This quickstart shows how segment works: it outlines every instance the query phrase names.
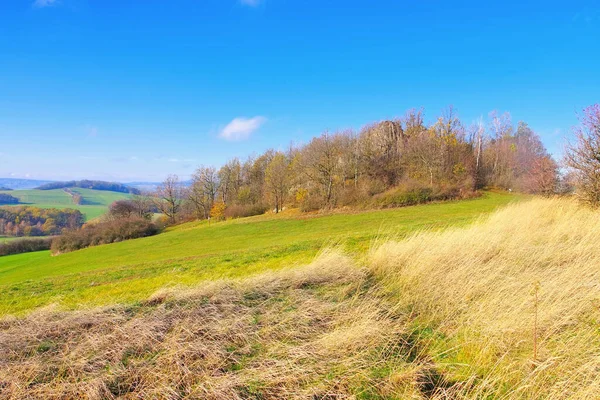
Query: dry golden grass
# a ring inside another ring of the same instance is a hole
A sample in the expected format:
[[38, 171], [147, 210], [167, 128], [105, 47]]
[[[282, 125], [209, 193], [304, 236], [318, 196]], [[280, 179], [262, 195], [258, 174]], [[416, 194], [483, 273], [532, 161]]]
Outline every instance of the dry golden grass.
[[577, 399], [600, 398], [600, 214], [568, 200], [535, 200], [507, 207], [469, 227], [438, 232], [424, 232], [399, 242], [385, 242], [374, 247], [360, 268], [352, 260], [336, 251], [324, 252], [309, 266], [268, 273], [243, 280], [222, 280], [191, 289], [163, 289], [142, 303], [68, 312], [45, 309], [23, 318], [0, 319], [0, 398], [87, 399], [387, 399]]
[[384, 282], [400, 310], [411, 314], [414, 324], [431, 329], [420, 341], [444, 375], [447, 391], [439, 389], [436, 396], [442, 397], [451, 393], [453, 397], [480, 398], [562, 398], [585, 399], [600, 398], [600, 213], [586, 209], [569, 200], [537, 200], [510, 206], [466, 229], [456, 229], [438, 233], [421, 233], [405, 241], [385, 243], [372, 251], [371, 260], [374, 269]]
[[144, 303], [131, 307], [118, 306], [94, 310], [70, 312], [41, 311], [22, 319], [6, 319], [0, 323], [0, 397], [11, 399], [35, 398], [54, 399], [84, 398], [89, 399], [136, 398], [171, 399], [217, 399], [354, 398], [362, 392], [390, 390], [386, 376], [371, 376], [370, 369], [385, 361], [386, 344], [399, 340], [404, 324], [395, 322], [381, 302], [366, 272], [355, 267], [350, 260], [336, 252], [325, 252], [312, 264], [303, 268], [277, 272], [242, 281], [221, 281], [192, 290], [174, 290], [158, 292]]

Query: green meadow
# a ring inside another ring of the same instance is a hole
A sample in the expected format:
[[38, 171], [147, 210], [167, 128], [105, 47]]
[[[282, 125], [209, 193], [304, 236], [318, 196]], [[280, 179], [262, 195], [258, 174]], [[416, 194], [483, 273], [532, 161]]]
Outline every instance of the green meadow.
[[1, 236], [0, 234], [0, 244], [15, 240], [17, 240], [20, 238], [5, 236]]
[[0, 192], [9, 194], [20, 199], [21, 205], [33, 206], [43, 208], [71, 208], [79, 210], [84, 214], [87, 220], [91, 220], [100, 216], [106, 212], [110, 204], [115, 201], [128, 198], [128, 194], [115, 192], [76, 188], [71, 188], [73, 192], [80, 194], [83, 198], [82, 204], [78, 205], [74, 204], [70, 195], [62, 189], [46, 190], [17, 190]]
[[[378, 240], [391, 237], [404, 237], [416, 232], [466, 224], [506, 204], [523, 199], [522, 195], [489, 192], [480, 198], [469, 200], [349, 214], [336, 213], [327, 215], [297, 216], [261, 216], [216, 223], [194, 222], [176, 226], [157, 236], [90, 248], [52, 257], [49, 252], [41, 252], [0, 257], [0, 315], [13, 314], [24, 314], [36, 308], [51, 305], [66, 309], [133, 302], [144, 299], [160, 288], [195, 285], [203, 281], [231, 277], [241, 277], [260, 272], [307, 263], [325, 247], [341, 247], [345, 251], [358, 257], [363, 254]], [[113, 198], [108, 195], [103, 201], [107, 202]]]

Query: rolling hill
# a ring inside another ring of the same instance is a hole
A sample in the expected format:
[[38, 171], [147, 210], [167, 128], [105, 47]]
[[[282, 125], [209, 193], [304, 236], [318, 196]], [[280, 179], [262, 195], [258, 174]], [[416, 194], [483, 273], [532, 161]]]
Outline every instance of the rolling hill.
[[105, 213], [112, 202], [117, 200], [129, 198], [129, 194], [115, 192], [76, 188], [71, 188], [72, 192], [80, 194], [83, 198], [82, 204], [74, 204], [71, 195], [62, 189], [46, 190], [39, 190], [35, 189], [23, 190], [0, 191], [0, 193], [6, 193], [19, 198], [21, 205], [26, 205], [44, 208], [71, 208], [79, 210], [84, 214], [87, 220], [91, 220], [100, 216]]
[[47, 252], [32, 253], [0, 258], [0, 289], [9, 294], [0, 298], [0, 314], [29, 312], [33, 308], [53, 303], [74, 309], [80, 305], [101, 305], [142, 300], [161, 287], [177, 285], [193, 285], [205, 280], [212, 280], [227, 277], [240, 277], [259, 272], [307, 262], [326, 246], [340, 246], [353, 253], [364, 254], [378, 238], [389, 236], [405, 236], [423, 229], [437, 229], [452, 225], [464, 224], [503, 205], [522, 198], [519, 194], [488, 193], [484, 197], [472, 200], [353, 214], [336, 214], [312, 217], [260, 216], [218, 223], [195, 222], [176, 226], [157, 236], [90, 248], [53, 257]]

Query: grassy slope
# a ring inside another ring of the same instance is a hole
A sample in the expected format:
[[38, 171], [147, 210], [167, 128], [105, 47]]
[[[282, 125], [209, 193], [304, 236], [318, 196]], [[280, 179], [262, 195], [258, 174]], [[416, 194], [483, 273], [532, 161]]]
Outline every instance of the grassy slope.
[[419, 360], [435, 369], [438, 381], [439, 398], [444, 391], [448, 398], [499, 399], [598, 399], [600, 391], [600, 334], [600, 248], [597, 241], [600, 236], [600, 213], [566, 199], [536, 199], [500, 210], [483, 222], [464, 229], [451, 229], [443, 232], [419, 234], [407, 240], [385, 243], [371, 252], [369, 263], [387, 289], [396, 309], [413, 317], [409, 327], [413, 346], [419, 349]]
[[323, 247], [341, 244], [350, 252], [363, 252], [369, 248], [374, 240], [383, 236], [402, 236], [427, 228], [436, 228], [467, 223], [482, 214], [520, 198], [510, 194], [488, 193], [483, 198], [466, 201], [436, 204], [356, 214], [340, 214], [311, 218], [261, 217], [244, 219], [215, 224], [193, 223], [182, 225], [158, 236], [91, 248], [76, 252], [53, 257], [47, 252], [25, 254], [0, 258], [0, 289], [7, 295], [0, 298], [0, 314], [23, 312], [39, 306], [55, 303], [71, 308], [81, 305], [98, 305], [141, 300], [162, 286], [189, 285], [208, 279], [244, 276], [252, 273], [310, 261]]
[[566, 199], [536, 199], [509, 206], [472, 225], [416, 234], [399, 241], [383, 241], [373, 246], [358, 267], [349, 256], [327, 250], [309, 266], [264, 273], [250, 278], [209, 283], [185, 290], [165, 289], [138, 303], [65, 312], [41, 311], [23, 319], [0, 318], [0, 397], [10, 399], [35, 398], [148, 398], [257, 399], [471, 399], [597, 399], [600, 392], [600, 304], [600, 213]]
[[96, 218], [105, 213], [112, 201], [128, 198], [128, 194], [106, 191], [102, 191], [86, 189], [74, 188], [73, 191], [82, 195], [84, 204], [78, 205], [73, 204], [71, 196], [62, 189], [48, 190], [16, 190], [3, 192], [19, 198], [23, 205], [29, 205], [44, 208], [72, 208], [77, 209], [84, 213], [87, 221]]

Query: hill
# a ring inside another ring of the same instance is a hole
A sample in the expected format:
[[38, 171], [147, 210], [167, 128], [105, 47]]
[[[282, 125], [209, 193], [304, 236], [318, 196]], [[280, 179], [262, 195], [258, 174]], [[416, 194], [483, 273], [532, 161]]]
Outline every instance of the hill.
[[28, 189], [32, 189], [45, 184], [52, 182], [53, 181], [41, 180], [22, 179], [14, 178], [0, 178], [0, 187], [8, 189], [22, 189], [20, 190]]
[[28, 311], [35, 307], [55, 303], [71, 308], [82, 304], [97, 305], [136, 301], [143, 299], [161, 287], [177, 285], [191, 285], [207, 280], [241, 276], [309, 261], [325, 246], [338, 245], [355, 254], [365, 253], [376, 239], [384, 235], [407, 235], [422, 229], [438, 229], [449, 225], [464, 224], [484, 213], [521, 198], [518, 194], [489, 193], [481, 199], [353, 214], [335, 214], [323, 216], [261, 216], [218, 223], [196, 222], [176, 226], [157, 236], [90, 248], [54, 257], [47, 252], [0, 257], [0, 290], [10, 294], [0, 299], [0, 314]]
[[67, 189], [78, 188], [102, 191], [107, 191], [132, 194], [140, 194], [140, 190], [127, 185], [115, 182], [88, 180], [82, 180], [80, 181], [50, 182], [39, 186], [35, 189], [42, 190]]
[[82, 196], [82, 200], [81, 204], [74, 204], [71, 194], [61, 189], [47, 190], [38, 190], [34, 189], [26, 190], [13, 190], [5, 192], [0, 191], [0, 193], [5, 193], [20, 199], [20, 205], [28, 205], [43, 208], [71, 208], [79, 210], [85, 215], [87, 220], [90, 220], [98, 217], [105, 213], [113, 201], [129, 198], [129, 194], [113, 192], [76, 188], [71, 191]]
[[[510, 205], [486, 217], [476, 217], [516, 198], [492, 195], [469, 202], [427, 205], [373, 213], [286, 220], [281, 231], [271, 232], [270, 221], [258, 218], [212, 226], [216, 241], [245, 251], [264, 248], [263, 239], [276, 237], [287, 243], [291, 237], [336, 237], [349, 227], [353, 227], [335, 251], [323, 251], [311, 264], [272, 271], [278, 264], [265, 264], [265, 259], [277, 257], [278, 252], [263, 253], [263, 263], [244, 263], [240, 253], [230, 253], [226, 271], [206, 265], [195, 269], [189, 263], [203, 246], [191, 250], [207, 226], [190, 224], [162, 235], [164, 241], [183, 250], [180, 258], [163, 259], [166, 269], [179, 280], [188, 272], [212, 280], [201, 285], [164, 288], [135, 302], [113, 299], [108, 307], [88, 308], [94, 302], [83, 288], [64, 287], [56, 306], [22, 319], [6, 319], [0, 324], [4, 340], [0, 342], [0, 380], [6, 383], [0, 390], [7, 398], [36, 397], [75, 397], [92, 393], [100, 398], [131, 397], [160, 397], [177, 392], [179, 397], [217, 399], [351, 398], [366, 399], [594, 398], [598, 392], [598, 299], [600, 295], [600, 252], [596, 246], [600, 215], [568, 200], [533, 200]], [[104, 286], [96, 295], [109, 291], [118, 280], [127, 280], [134, 291], [140, 282], [155, 283], [156, 274], [142, 264], [120, 268], [119, 276], [104, 263], [94, 266], [98, 280], [86, 286]], [[41, 257], [43, 275], [39, 280], [32, 275], [19, 277], [22, 283], [3, 288], [4, 293], [58, 289], [58, 275], [89, 278], [84, 272], [64, 263], [52, 281]], [[79, 256], [126, 265], [129, 252], [108, 253], [129, 242], [79, 252]], [[284, 266], [309, 260], [317, 249], [302, 257], [285, 258]], [[396, 241], [381, 233], [396, 227]], [[148, 245], [161, 236], [137, 241], [136, 246]], [[81, 302], [65, 301], [73, 289]], [[439, 218], [456, 226], [442, 230]], [[17, 278], [5, 263], [2, 274]], [[78, 311], [59, 312], [55, 309], [67, 306]], [[110, 281], [102, 281], [104, 274], [113, 272]], [[213, 281], [224, 276], [244, 278]], [[269, 271], [249, 277], [250, 272]]]

